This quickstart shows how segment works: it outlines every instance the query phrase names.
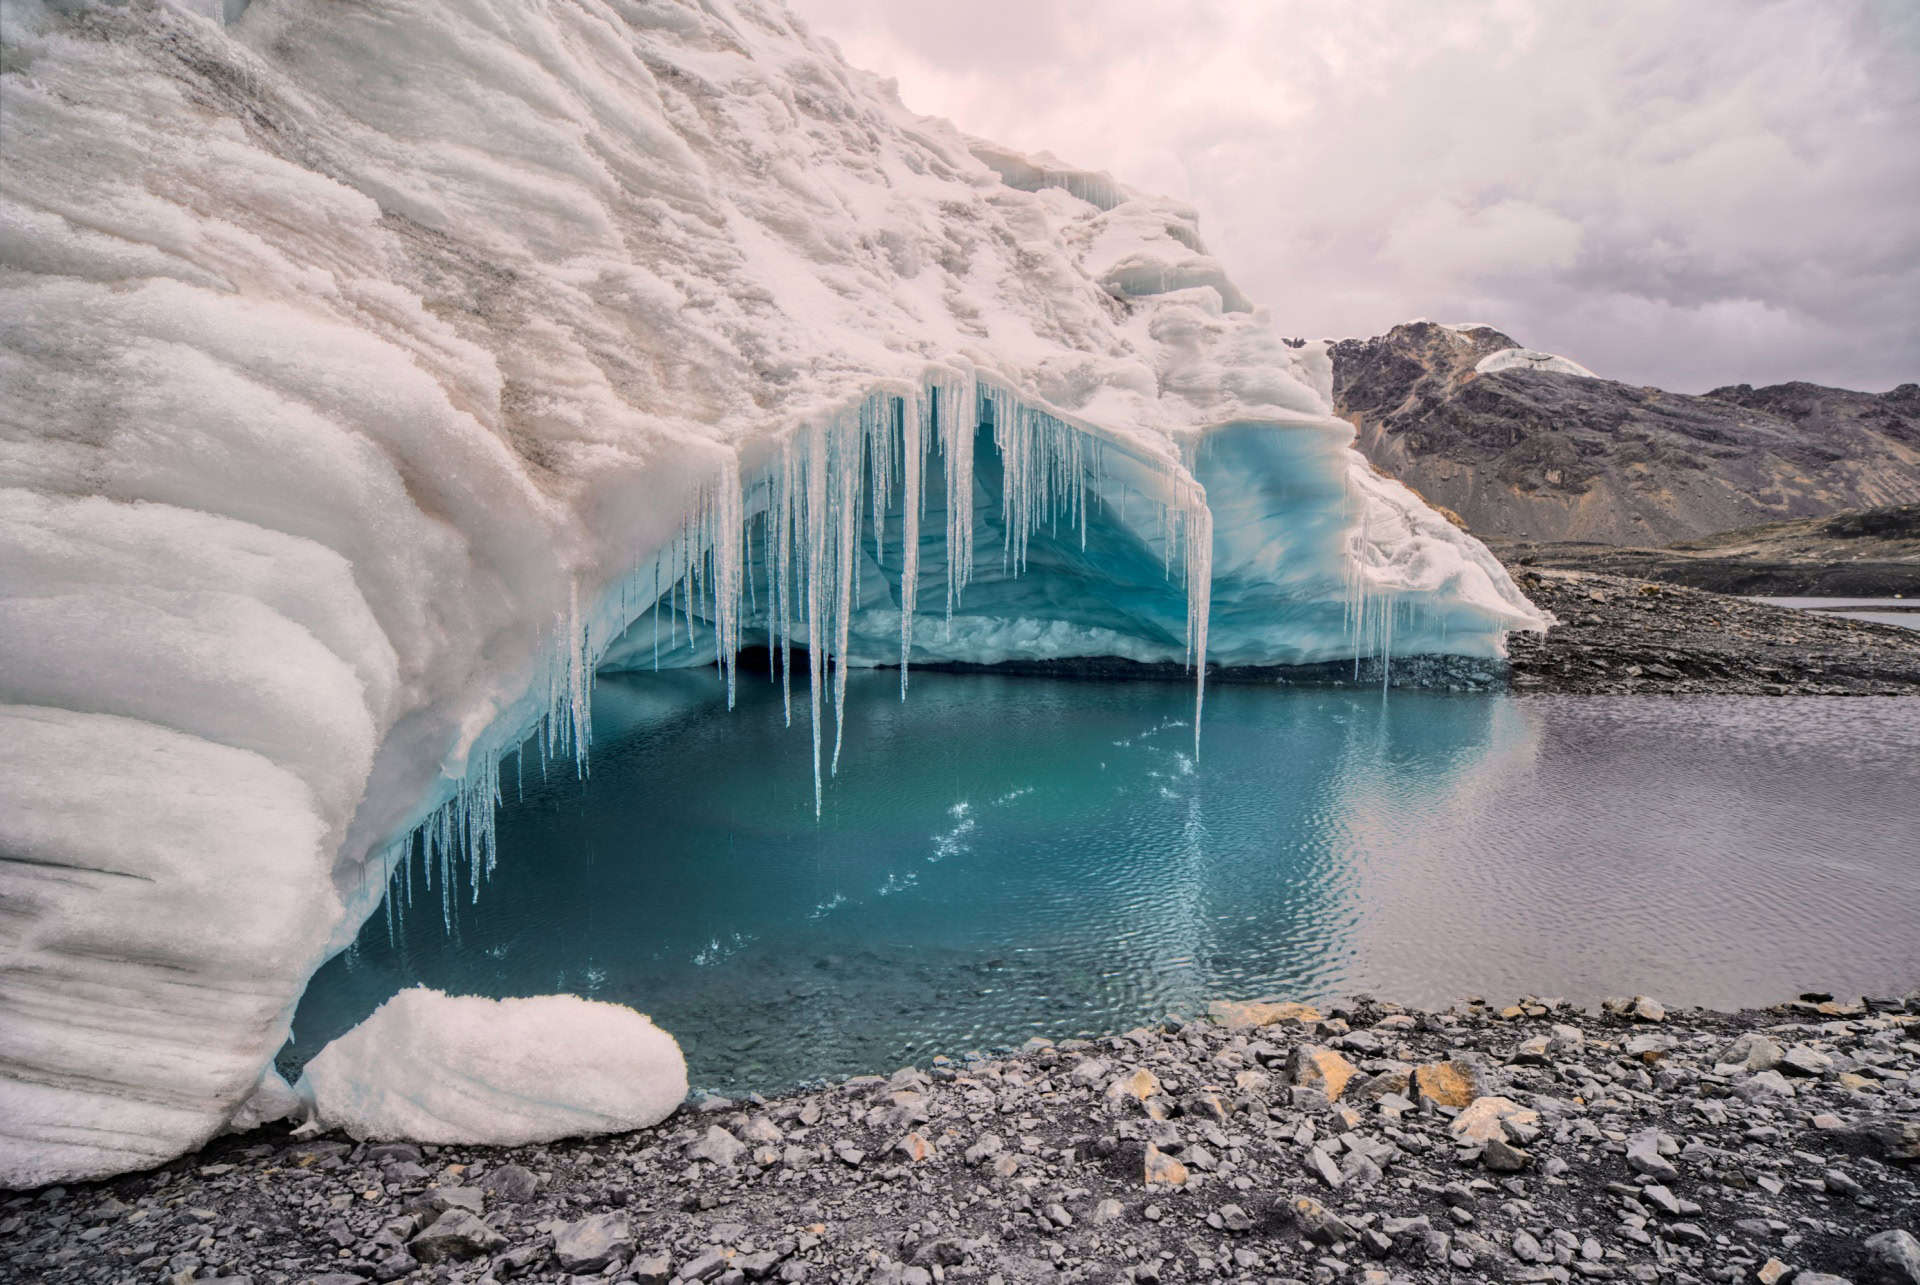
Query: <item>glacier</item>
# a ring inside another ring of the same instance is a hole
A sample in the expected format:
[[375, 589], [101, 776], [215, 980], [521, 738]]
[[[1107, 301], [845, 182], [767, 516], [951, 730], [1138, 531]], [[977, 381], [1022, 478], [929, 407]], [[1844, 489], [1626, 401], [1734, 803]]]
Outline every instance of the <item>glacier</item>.
[[1314, 353], [1290, 349], [1205, 251], [1193, 209], [1045, 157], [1024, 157], [914, 113], [773, 0], [325, 3], [57, 5], [5, 0], [0, 167], [0, 1184], [21, 1188], [165, 1162], [285, 1096], [269, 1068], [308, 977], [376, 911], [407, 854], [421, 851], [442, 895], [483, 878], [502, 757], [584, 763], [591, 673], [600, 666], [662, 663], [730, 664], [741, 645], [779, 651], [830, 789], [835, 675], [856, 664], [930, 665], [1113, 657], [1194, 672], [1303, 664], [1432, 653], [1498, 658], [1507, 632], [1545, 624], [1485, 549], [1365, 463], [1328, 407]]

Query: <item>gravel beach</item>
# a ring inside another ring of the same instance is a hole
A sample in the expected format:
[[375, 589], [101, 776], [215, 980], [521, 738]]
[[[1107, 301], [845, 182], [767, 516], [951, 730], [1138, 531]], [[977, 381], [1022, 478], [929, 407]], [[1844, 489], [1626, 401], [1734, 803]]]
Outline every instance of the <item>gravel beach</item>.
[[1920, 994], [1845, 1002], [1814, 994], [1784, 1006], [1735, 1014], [1672, 1010], [1639, 996], [1587, 1012], [1548, 998], [1420, 1012], [1363, 998], [1323, 1012], [1290, 1003], [1214, 1004], [1210, 1013], [1100, 1039], [944, 1060], [775, 1100], [694, 1101], [657, 1128], [633, 1134], [512, 1149], [375, 1143], [264, 1132], [228, 1138], [160, 1170], [0, 1202], [0, 1276], [25, 1282], [100, 1282], [623, 1281], [1115, 1282], [1196, 1281], [1757, 1281], [1767, 1285], [1920, 1280]]
[[1920, 630], [1800, 611], [1748, 599], [1622, 575], [1512, 566], [1519, 588], [1560, 622], [1545, 635], [1515, 634], [1509, 638], [1513, 690], [1590, 694], [1920, 695]]

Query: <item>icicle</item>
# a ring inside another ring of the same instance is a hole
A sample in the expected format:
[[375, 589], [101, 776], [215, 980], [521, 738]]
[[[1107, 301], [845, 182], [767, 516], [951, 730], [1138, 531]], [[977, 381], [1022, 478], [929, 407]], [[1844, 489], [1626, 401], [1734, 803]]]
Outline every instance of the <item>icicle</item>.
[[836, 453], [834, 502], [838, 544], [835, 574], [833, 669], [833, 775], [840, 775], [840, 745], [847, 726], [847, 640], [853, 621], [853, 574], [860, 557], [860, 456], [862, 443], [867, 439], [872, 399], [862, 402], [851, 423], [843, 418], [835, 424]]
[[909, 684], [908, 671], [913, 641], [913, 627], [917, 598], [919, 567], [920, 510], [922, 503], [922, 470], [924, 466], [926, 402], [922, 397], [910, 411], [903, 400], [896, 402], [902, 437], [903, 487], [903, 561], [900, 595], [901, 633], [900, 687], [902, 701], [906, 698]]
[[823, 586], [827, 553], [828, 440], [825, 423], [816, 423], [810, 428], [806, 476], [805, 540], [807, 545], [805, 606], [809, 653], [809, 700], [816, 818], [822, 813], [821, 760], [821, 715], [824, 615], [826, 607]]
[[714, 593], [717, 647], [720, 666], [726, 678], [728, 709], [734, 709], [737, 684], [737, 661], [740, 644], [741, 585], [744, 535], [742, 514], [743, 502], [738, 456], [730, 449], [724, 453], [714, 509], [712, 546], [716, 565]]
[[954, 608], [971, 576], [973, 560], [973, 477], [974, 441], [978, 420], [973, 380], [943, 382], [934, 388], [936, 424], [946, 473], [948, 590], [946, 615], [950, 626]]
[[[790, 624], [792, 605], [791, 582], [792, 450], [790, 441], [782, 441], [778, 466], [770, 479], [768, 522], [773, 546], [769, 554], [769, 609], [772, 614], [774, 634], [770, 634], [769, 669], [777, 669], [782, 691], [784, 725], [790, 727], [792, 722]], [[773, 650], [779, 653], [779, 664], [774, 663]]]
[[1188, 614], [1188, 643], [1195, 674], [1194, 744], [1196, 761], [1199, 757], [1205, 692], [1211, 588], [1212, 518], [1205, 496], [1196, 482], [1188, 481], [1185, 514], [1186, 540], [1186, 586]]

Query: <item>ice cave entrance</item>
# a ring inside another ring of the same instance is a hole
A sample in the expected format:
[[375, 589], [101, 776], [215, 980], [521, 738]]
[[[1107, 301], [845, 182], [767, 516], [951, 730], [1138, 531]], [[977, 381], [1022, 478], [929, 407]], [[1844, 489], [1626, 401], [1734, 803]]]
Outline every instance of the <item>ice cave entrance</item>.
[[1900, 771], [1920, 748], [1920, 732], [1897, 699], [1617, 701], [1220, 685], [1209, 698], [1207, 758], [1193, 762], [1191, 684], [922, 673], [903, 704], [897, 672], [850, 672], [841, 765], [816, 822], [804, 727], [786, 725], [779, 683], [764, 671], [742, 671], [731, 713], [724, 678], [713, 668], [603, 675], [594, 686], [592, 775], [506, 771], [497, 868], [478, 898], [429, 896], [415, 868], [412, 911], [369, 921], [353, 948], [323, 967], [303, 999], [282, 1065], [292, 1068], [406, 984], [497, 996], [568, 991], [636, 1006], [682, 1041], [696, 1087], [757, 1091], [1047, 1038], [1116, 1032], [1219, 996], [1339, 997], [1364, 990], [1420, 1002], [1539, 991], [1592, 1002], [1627, 968], [1671, 1000], [1738, 1007], [1813, 983], [1855, 994], [1896, 983], [1920, 928]]

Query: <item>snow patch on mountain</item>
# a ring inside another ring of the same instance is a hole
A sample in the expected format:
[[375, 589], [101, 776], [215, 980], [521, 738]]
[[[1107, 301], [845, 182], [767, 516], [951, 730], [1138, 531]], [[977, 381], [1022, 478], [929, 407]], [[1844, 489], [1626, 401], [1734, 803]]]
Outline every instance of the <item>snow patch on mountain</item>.
[[1508, 370], [1529, 370], [1544, 373], [1575, 375], [1588, 378], [1600, 378], [1594, 372], [1570, 359], [1554, 354], [1516, 346], [1484, 356], [1475, 366], [1476, 373], [1485, 374]]

